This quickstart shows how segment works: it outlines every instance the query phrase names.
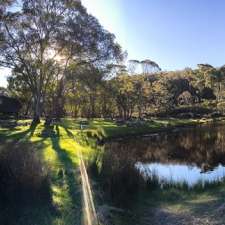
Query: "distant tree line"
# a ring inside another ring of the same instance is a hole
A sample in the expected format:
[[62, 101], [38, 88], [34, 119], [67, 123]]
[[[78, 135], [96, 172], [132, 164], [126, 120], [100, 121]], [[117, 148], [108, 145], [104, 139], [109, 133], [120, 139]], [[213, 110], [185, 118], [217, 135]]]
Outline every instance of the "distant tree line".
[[[151, 72], [145, 72], [141, 71], [137, 74], [130, 73], [128, 68], [118, 72], [116, 76], [107, 80], [94, 80], [86, 79], [83, 81], [69, 82], [72, 88], [65, 96], [65, 107], [67, 114], [76, 117], [108, 117], [112, 118], [117, 117], [128, 119], [134, 116], [141, 118], [163, 112], [167, 113], [176, 108], [187, 106], [191, 106], [208, 107], [214, 110], [223, 110], [223, 103], [225, 100], [225, 67], [215, 68], [207, 64], [200, 64], [197, 69], [185, 69], [181, 71], [162, 72], [158, 66]], [[89, 80], [93, 85], [86, 83]]]

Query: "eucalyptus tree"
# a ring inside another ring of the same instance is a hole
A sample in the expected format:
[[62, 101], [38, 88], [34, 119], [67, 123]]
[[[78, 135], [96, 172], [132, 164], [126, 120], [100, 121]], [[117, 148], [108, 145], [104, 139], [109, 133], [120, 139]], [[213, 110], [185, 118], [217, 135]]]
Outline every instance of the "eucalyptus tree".
[[147, 59], [145, 60], [144, 60], [140, 62], [142, 67], [143, 74], [148, 75], [161, 71], [161, 69], [157, 63], [151, 60]]
[[119, 45], [115, 43], [115, 39], [114, 35], [104, 30], [97, 20], [93, 16], [89, 15], [79, 0], [21, 0], [20, 5], [13, 9], [9, 7], [6, 10], [6, 14], [1, 18], [0, 25], [1, 40], [0, 43], [0, 65], [14, 69], [13, 76], [20, 76], [28, 86], [33, 98], [34, 108], [34, 114], [33, 118], [34, 122], [39, 122], [46, 96], [48, 88], [53, 82], [55, 86], [54, 95], [56, 100], [62, 96], [65, 82], [65, 76], [68, 66], [72, 63], [80, 64], [89, 62], [98, 67], [104, 67], [106, 63], [110, 62], [121, 57], [121, 50]]
[[144, 113], [145, 112], [146, 112], [150, 102], [152, 95], [152, 88], [150, 83], [147, 79], [146, 81], [146, 77], [142, 75], [135, 75], [133, 78], [135, 98], [136, 107], [137, 109], [139, 118], [142, 118]]
[[132, 75], [136, 73], [138, 68], [140, 64], [140, 61], [138, 60], [132, 59], [134, 60], [129, 60], [128, 63], [128, 72]]
[[196, 65], [198, 66], [201, 77], [200, 75], [200, 79], [204, 80], [203, 81], [206, 88], [207, 87], [213, 88], [213, 83], [215, 75], [217, 71], [215, 70], [217, 69], [212, 66], [213, 65], [207, 64], [200, 64]]
[[127, 74], [121, 74], [111, 81], [111, 84], [113, 89], [113, 93], [116, 101], [118, 112], [120, 117], [124, 119], [129, 119], [133, 114], [135, 110], [136, 102], [137, 99], [136, 98], [137, 91], [135, 88], [136, 82], [134, 78], [134, 76], [131, 76]]
[[218, 86], [217, 97], [218, 95], [217, 99], [220, 100], [221, 100], [222, 96], [222, 93], [224, 93], [224, 87], [225, 83], [224, 85], [225, 77], [225, 66], [223, 66], [219, 68], [218, 71], [216, 79]]
[[68, 90], [71, 91], [72, 89], [73, 94], [77, 95], [78, 93], [74, 93], [79, 86], [79, 94], [81, 96], [82, 96], [84, 102], [83, 106], [85, 107], [85, 113], [87, 117], [92, 117], [92, 118], [96, 116], [96, 102], [98, 94], [98, 90], [102, 83], [103, 79], [104, 75], [105, 77], [104, 71], [90, 63], [83, 63], [83, 64], [79, 66], [75, 65], [75, 69], [71, 64], [70, 70], [72, 71], [68, 71], [67, 78], [69, 85], [73, 88]]
[[157, 63], [151, 60], [147, 59], [145, 60], [144, 60], [140, 62], [142, 69], [143, 74], [147, 77], [148, 77], [148, 79], [151, 85], [152, 85], [155, 80], [156, 82], [156, 73], [160, 72], [161, 70], [161, 69]]
[[217, 102], [218, 101], [220, 100], [222, 96], [221, 95], [223, 84], [223, 83], [225, 76], [225, 68], [224, 66], [217, 68], [214, 67], [208, 64], [198, 64], [200, 74], [202, 74], [202, 78], [201, 78], [205, 84], [205, 87], [210, 88], [216, 93]]

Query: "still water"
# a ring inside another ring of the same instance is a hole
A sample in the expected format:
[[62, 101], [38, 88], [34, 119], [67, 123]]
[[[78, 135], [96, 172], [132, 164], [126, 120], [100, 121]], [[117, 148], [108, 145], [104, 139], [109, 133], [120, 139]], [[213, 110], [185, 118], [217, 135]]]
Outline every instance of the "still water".
[[157, 179], [160, 184], [173, 183], [184, 183], [191, 187], [200, 184], [204, 185], [206, 183], [219, 182], [225, 179], [225, 125], [211, 125], [209, 126], [201, 126], [193, 128], [178, 129], [165, 133], [151, 135], [144, 137], [134, 138], [111, 142], [106, 144], [106, 150], [110, 153], [108, 158], [115, 167], [128, 164], [132, 164], [145, 177], [153, 177]]

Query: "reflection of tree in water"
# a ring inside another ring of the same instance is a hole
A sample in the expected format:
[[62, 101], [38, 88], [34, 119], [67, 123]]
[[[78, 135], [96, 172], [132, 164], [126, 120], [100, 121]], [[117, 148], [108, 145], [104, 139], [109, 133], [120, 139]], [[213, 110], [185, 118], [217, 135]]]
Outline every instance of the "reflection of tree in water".
[[106, 146], [106, 152], [103, 161], [103, 167], [105, 162], [108, 160], [107, 166], [111, 162], [115, 168], [128, 163], [132, 164], [138, 161], [145, 162], [155, 162], [180, 164], [195, 165], [202, 169], [203, 172], [212, 170], [220, 164], [225, 165], [225, 127], [221, 126], [205, 126], [202, 127], [186, 129], [175, 132], [171, 132], [166, 134], [161, 134], [146, 138], [134, 138], [116, 142], [108, 143]]

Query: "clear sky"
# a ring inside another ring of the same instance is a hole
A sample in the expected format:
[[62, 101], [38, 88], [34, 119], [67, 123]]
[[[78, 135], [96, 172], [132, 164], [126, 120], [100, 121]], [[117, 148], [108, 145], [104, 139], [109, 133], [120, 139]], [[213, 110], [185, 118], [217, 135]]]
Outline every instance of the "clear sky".
[[157, 62], [163, 69], [167, 70], [182, 69], [186, 67], [194, 67], [199, 63], [209, 63], [215, 66], [220, 66], [225, 64], [225, 0], [83, 0], [84, 5], [88, 8], [89, 12], [96, 16], [102, 24], [116, 35], [118, 42], [122, 45], [123, 49], [128, 51], [129, 59], [137, 59], [141, 60], [147, 58], [151, 59]]
[[[199, 63], [208, 63], [218, 67], [225, 64], [225, 0], [82, 0], [83, 4], [87, 7], [88, 11], [99, 19], [100, 23], [107, 29], [115, 34], [119, 43], [120, 43], [124, 50], [127, 50], [129, 59], [137, 59], [142, 60], [148, 58], [155, 61], [165, 70], [169, 70], [182, 69], [186, 67], [194, 67]], [[0, 87], [6, 83], [4, 77], [5, 72], [0, 71]]]

